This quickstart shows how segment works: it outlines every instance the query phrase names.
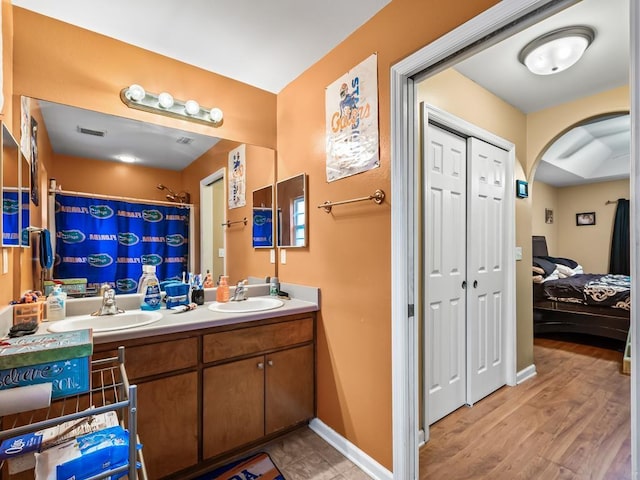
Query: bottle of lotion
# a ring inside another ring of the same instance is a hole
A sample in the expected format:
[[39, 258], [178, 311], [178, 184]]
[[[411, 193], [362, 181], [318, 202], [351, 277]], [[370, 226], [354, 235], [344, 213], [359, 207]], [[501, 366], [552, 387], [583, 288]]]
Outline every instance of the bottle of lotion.
[[53, 290], [47, 298], [46, 306], [47, 308], [47, 320], [52, 321], [65, 319], [66, 315], [66, 292], [63, 292], [60, 285], [56, 284]]

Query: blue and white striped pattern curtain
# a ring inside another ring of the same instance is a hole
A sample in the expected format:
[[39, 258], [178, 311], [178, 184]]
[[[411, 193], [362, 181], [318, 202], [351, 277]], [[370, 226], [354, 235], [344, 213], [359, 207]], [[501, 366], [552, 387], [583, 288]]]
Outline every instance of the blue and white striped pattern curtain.
[[181, 280], [183, 273], [188, 270], [189, 237], [189, 206], [171, 206], [136, 203], [119, 200], [100, 199], [64, 194], [55, 194], [56, 254], [54, 268], [54, 278], [87, 278], [89, 287], [99, 288], [102, 283], [109, 283], [119, 293], [136, 293], [137, 283], [142, 273], [142, 264], [155, 265], [159, 280]]

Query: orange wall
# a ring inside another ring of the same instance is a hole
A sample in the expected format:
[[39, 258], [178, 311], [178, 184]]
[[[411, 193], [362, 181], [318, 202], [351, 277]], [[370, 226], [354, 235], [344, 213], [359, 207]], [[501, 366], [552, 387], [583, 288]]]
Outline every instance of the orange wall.
[[[308, 175], [309, 247], [287, 250], [287, 264], [277, 267], [281, 281], [320, 286], [322, 291], [322, 309], [318, 324], [317, 416], [325, 423], [390, 470], [392, 466], [391, 377], [391, 257], [390, 204], [394, 201], [390, 186], [390, 66], [496, 3], [492, 0], [453, 3], [443, 0], [395, 0], [386, 7], [336, 48], [285, 88], [278, 96], [278, 178], [283, 179], [305, 171]], [[378, 54], [379, 127], [381, 168], [330, 183], [326, 183], [325, 162], [325, 87], [374, 52]], [[327, 200], [340, 200], [369, 195], [379, 187], [389, 195], [383, 204], [363, 203], [336, 207], [330, 215], [315, 207]]]

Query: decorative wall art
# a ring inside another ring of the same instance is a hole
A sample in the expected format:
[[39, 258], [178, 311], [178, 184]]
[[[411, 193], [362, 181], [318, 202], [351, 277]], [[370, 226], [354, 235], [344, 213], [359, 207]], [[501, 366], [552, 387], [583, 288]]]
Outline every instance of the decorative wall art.
[[581, 226], [596, 225], [596, 212], [586, 212], [582, 213], [576, 213], [576, 226]]
[[375, 168], [380, 167], [379, 152], [377, 62], [377, 54], [372, 55], [327, 87], [325, 91], [326, 137], [326, 167], [327, 181], [330, 182]]
[[545, 209], [545, 223], [548, 224], [553, 224], [553, 210], [549, 209]]
[[22, 154], [30, 161], [31, 154], [30, 149], [30, 98], [22, 95], [21, 100], [21, 122], [20, 143]]
[[38, 124], [35, 118], [31, 117], [30, 127], [31, 135], [30, 141], [31, 143], [31, 160], [30, 164], [31, 176], [30, 184], [31, 188], [31, 199], [34, 205], [38, 207], [40, 197], [39, 193], [38, 176], [38, 144], [37, 140], [38, 134]]
[[229, 152], [228, 161], [228, 166], [229, 178], [228, 182], [229, 190], [228, 205], [230, 209], [242, 207], [246, 205], [246, 147], [244, 144]]

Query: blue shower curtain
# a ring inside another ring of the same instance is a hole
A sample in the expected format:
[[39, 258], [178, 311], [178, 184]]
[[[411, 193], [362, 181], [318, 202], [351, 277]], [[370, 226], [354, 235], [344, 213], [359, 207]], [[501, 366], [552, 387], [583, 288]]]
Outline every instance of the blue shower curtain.
[[610, 269], [609, 273], [615, 274], [630, 275], [630, 249], [629, 200], [625, 199], [618, 199], [613, 231], [610, 256]]
[[142, 264], [155, 265], [159, 280], [181, 280], [188, 267], [189, 239], [189, 208], [185, 206], [168, 206], [128, 202], [120, 200], [99, 199], [63, 194], [55, 194], [56, 252], [53, 278], [87, 278], [88, 286], [98, 288], [104, 283], [108, 283], [119, 293], [136, 293], [137, 283], [142, 273]]

